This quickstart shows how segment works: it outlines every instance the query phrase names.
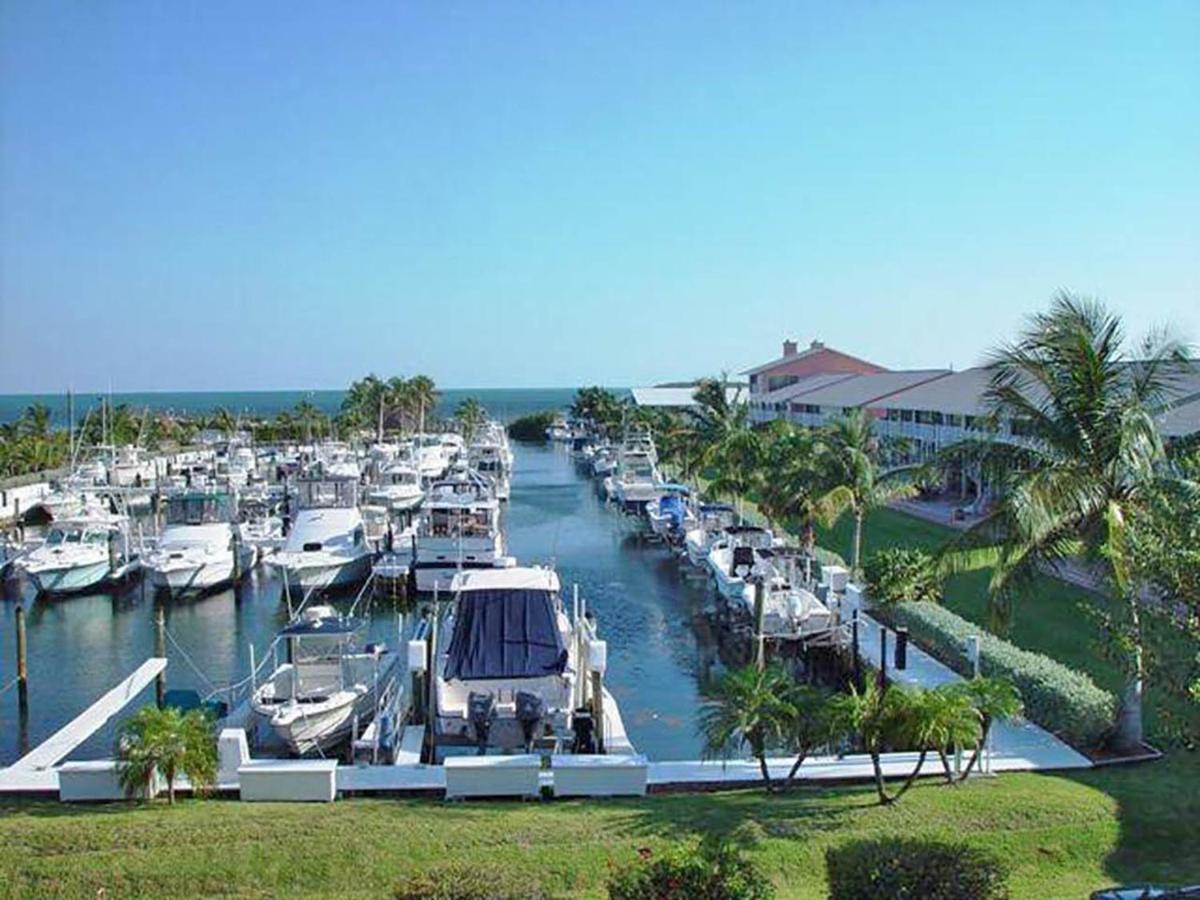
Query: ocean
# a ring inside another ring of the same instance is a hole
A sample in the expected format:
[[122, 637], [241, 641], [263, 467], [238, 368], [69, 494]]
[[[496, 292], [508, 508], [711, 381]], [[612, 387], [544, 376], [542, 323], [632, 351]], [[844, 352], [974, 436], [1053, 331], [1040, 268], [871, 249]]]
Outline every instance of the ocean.
[[[325, 413], [334, 414], [340, 409], [345, 390], [286, 390], [281, 391], [159, 392], [113, 393], [113, 404], [126, 404], [133, 409], [193, 414], [225, 407], [234, 413], [270, 417], [307, 399]], [[469, 397], [477, 398], [493, 418], [507, 422], [524, 415], [544, 410], [559, 410], [571, 405], [575, 392], [574, 388], [482, 388], [478, 389], [445, 389], [440, 392], [439, 417], [448, 418], [461, 401]], [[65, 394], [0, 394], [0, 423], [10, 422], [18, 418], [29, 405], [41, 402], [51, 409], [55, 427], [65, 427], [67, 420], [67, 400]], [[78, 393], [75, 398], [76, 422], [80, 422], [87, 409], [99, 406], [100, 394]]]

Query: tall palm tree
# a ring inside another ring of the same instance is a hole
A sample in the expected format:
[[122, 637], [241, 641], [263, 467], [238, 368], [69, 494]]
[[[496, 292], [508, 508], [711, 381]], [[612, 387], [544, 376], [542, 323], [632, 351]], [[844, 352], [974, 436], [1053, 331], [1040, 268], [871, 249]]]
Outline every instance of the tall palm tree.
[[418, 428], [423, 430], [428, 419], [436, 410], [439, 396], [434, 381], [426, 375], [418, 374], [407, 380], [407, 387], [410, 401], [417, 414]]
[[835, 514], [851, 513], [855, 521], [852, 553], [852, 570], [860, 574], [864, 523], [870, 511], [912, 494], [915, 489], [911, 479], [916, 467], [899, 467], [887, 473], [881, 472], [880, 443], [875, 435], [872, 417], [863, 409], [856, 409], [828, 424], [829, 463], [828, 472], [833, 485], [823, 498], [823, 507]]
[[830, 449], [823, 433], [815, 429], [801, 428], [777, 420], [772, 423], [764, 453], [764, 468], [759, 505], [768, 519], [797, 522], [800, 526], [801, 542], [805, 552], [807, 577], [811, 578], [811, 563], [815, 553], [816, 542], [815, 527], [817, 523], [829, 525], [837, 506], [830, 501], [829, 455]]
[[50, 409], [45, 404], [38, 402], [26, 407], [20, 419], [21, 430], [27, 435], [38, 438], [43, 438], [49, 435], [52, 416]]
[[486, 420], [487, 412], [481, 402], [476, 397], [467, 397], [459, 403], [455, 411], [455, 416], [462, 429], [464, 439], [469, 443]]
[[761, 670], [752, 665], [740, 669], [728, 671], [715, 683], [712, 698], [704, 702], [698, 714], [698, 727], [704, 741], [703, 752], [706, 758], [725, 757], [747, 749], [759, 765], [765, 788], [770, 793], [774, 787], [767, 764], [768, 751], [784, 744], [795, 716], [790, 700], [794, 682], [780, 666], [770, 666]]
[[986, 395], [994, 428], [1016, 432], [1015, 440], [991, 440], [985, 451], [985, 471], [999, 492], [993, 510], [956, 544], [958, 551], [991, 548], [993, 565], [988, 597], [1000, 620], [1011, 615], [1013, 597], [1040, 571], [1082, 557], [1097, 567], [1113, 600], [1123, 604], [1128, 616], [1127, 684], [1122, 701], [1117, 736], [1123, 748], [1139, 747], [1143, 734], [1143, 693], [1145, 667], [1138, 587], [1131, 575], [1128, 531], [1158, 481], [1165, 451], [1153, 416], [1167, 404], [1174, 381], [1190, 366], [1183, 345], [1158, 334], [1142, 341], [1133, 353], [1128, 353], [1121, 321], [1097, 302], [1065, 293], [1055, 296], [1048, 312], [1034, 315], [1015, 343], [1001, 347], [991, 358], [992, 376]]

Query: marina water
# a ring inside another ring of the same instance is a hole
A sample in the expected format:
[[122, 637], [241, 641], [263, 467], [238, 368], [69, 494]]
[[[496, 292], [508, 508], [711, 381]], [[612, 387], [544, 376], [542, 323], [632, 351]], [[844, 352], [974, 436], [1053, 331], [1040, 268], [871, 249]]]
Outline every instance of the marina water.
[[[704, 682], [716, 660], [716, 650], [701, 614], [708, 586], [686, 584], [669, 553], [631, 534], [627, 520], [598, 498], [591, 480], [577, 473], [563, 445], [517, 445], [511, 502], [504, 516], [510, 552], [523, 563], [554, 563], [560, 575], [568, 604], [570, 586], [577, 583], [610, 647], [606, 684], [618, 701], [633, 745], [653, 759], [695, 759], [700, 753], [694, 718]], [[0, 611], [0, 686], [8, 683], [15, 673], [14, 609], [20, 599], [27, 611], [30, 712], [27, 735], [30, 747], [45, 739], [154, 653], [155, 640], [153, 593], [138, 584], [116, 594], [104, 593], [56, 600], [34, 599], [32, 588], [10, 579]], [[280, 583], [260, 564], [240, 588], [193, 599], [166, 602], [168, 688], [192, 688], [205, 695], [212, 687], [243, 678], [250, 672], [250, 642], [260, 655], [288, 617]], [[0, 695], [0, 765], [9, 763], [22, 753], [15, 689]], [[396, 608], [380, 597], [371, 605], [372, 637], [396, 647]], [[109, 724], [73, 753], [74, 760], [111, 755], [116, 724]], [[154, 702], [152, 686], [134, 705]]]

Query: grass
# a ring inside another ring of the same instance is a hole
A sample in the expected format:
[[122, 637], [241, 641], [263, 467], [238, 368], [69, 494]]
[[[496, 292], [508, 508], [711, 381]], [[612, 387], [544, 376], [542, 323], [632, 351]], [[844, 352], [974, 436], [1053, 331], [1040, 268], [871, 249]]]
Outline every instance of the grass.
[[[1006, 638], [1021, 647], [1047, 655], [1090, 676], [1100, 686], [1120, 696], [1124, 678], [1118, 667], [1100, 655], [1098, 626], [1087, 610], [1104, 608], [1106, 598], [1046, 574], [1038, 577], [1033, 589], [1017, 601]], [[955, 533], [949, 528], [887, 507], [872, 512], [865, 526], [863, 556], [885, 547], [904, 546], [934, 551]], [[990, 570], [980, 570], [954, 576], [946, 581], [944, 605], [968, 620], [984, 625], [987, 620], [987, 584]], [[1167, 742], [1164, 709], [1178, 717], [1197, 719], [1200, 709], [1163, 698], [1151, 688], [1146, 692], [1146, 733], [1152, 741]], [[854, 523], [847, 515], [832, 529], [820, 530], [819, 543], [850, 558]]]
[[1200, 757], [1182, 754], [1159, 764], [1097, 770], [1070, 776], [1021, 774], [980, 780], [953, 789], [931, 782], [919, 784], [894, 808], [877, 807], [870, 787], [809, 790], [771, 799], [758, 792], [655, 796], [633, 801], [445, 804], [430, 800], [355, 799], [324, 806], [185, 801], [174, 808], [118, 804], [84, 807], [29, 801], [0, 803], [0, 896], [387, 896], [401, 878], [451, 860], [486, 868], [499, 886], [538, 884], [554, 896], [602, 896], [609, 865], [633, 860], [637, 849], [722, 835], [741, 843], [775, 883], [781, 897], [825, 897], [824, 849], [854, 839], [912, 836], [965, 840], [994, 849], [1010, 864], [1012, 896], [1077, 897], [1106, 884], [1137, 881], [1200, 882], [1200, 850], [1194, 824], [1200, 820]]

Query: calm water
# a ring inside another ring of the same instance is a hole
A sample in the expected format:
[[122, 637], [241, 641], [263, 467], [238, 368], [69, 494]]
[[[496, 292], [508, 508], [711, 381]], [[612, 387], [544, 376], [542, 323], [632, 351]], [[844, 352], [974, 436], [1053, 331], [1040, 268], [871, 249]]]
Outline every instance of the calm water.
[[[345, 391], [296, 391], [169, 392], [114, 393], [113, 404], [128, 404], [131, 409], [195, 414], [223, 407], [235, 413], [272, 416], [305, 400], [329, 414], [338, 412]], [[490, 388], [486, 389], [448, 389], [441, 392], [438, 416], [449, 418], [460, 401], [468, 397], [478, 398], [493, 417], [505, 421], [545, 409], [562, 409], [571, 403], [575, 392], [574, 388], [545, 388], [523, 389]], [[65, 427], [68, 419], [66, 394], [0, 394], [0, 423], [15, 420], [32, 403], [43, 403], [52, 410], [54, 425]], [[99, 395], [78, 393], [75, 399], [77, 423], [82, 420], [84, 412], [92, 406], [99, 407]]]
[[[601, 634], [609, 643], [608, 686], [618, 701], [635, 747], [656, 759], [696, 758], [700, 750], [693, 719], [703, 676], [717, 657], [699, 615], [705, 588], [685, 585], [665, 551], [624, 536], [621, 517], [598, 500], [590, 481], [578, 475], [562, 447], [518, 446], [511, 502], [505, 518], [511, 553], [523, 562], [555, 562], [567, 595], [574, 582], [598, 617]], [[24, 590], [28, 624], [30, 704], [29, 740], [36, 745], [143, 662], [154, 650], [154, 602], [138, 585], [118, 595], [101, 594], [54, 601], [34, 600], [23, 586], [10, 579], [0, 611], [0, 686], [15, 673], [14, 609]], [[280, 587], [260, 566], [239, 590], [172, 604], [167, 609], [168, 629], [184, 651], [213, 682], [226, 683], [248, 674], [250, 641], [261, 651], [287, 616]], [[20, 752], [15, 689], [0, 696], [0, 762], [11, 762]], [[206, 682], [191, 669], [180, 652], [168, 644], [168, 686], [206, 690]], [[395, 613], [385, 602], [376, 601], [371, 615], [374, 637], [394, 643]], [[110, 753], [113, 731], [107, 728], [76, 751], [74, 758], [92, 758]], [[153, 687], [149, 687], [142, 702], [153, 702]]]

